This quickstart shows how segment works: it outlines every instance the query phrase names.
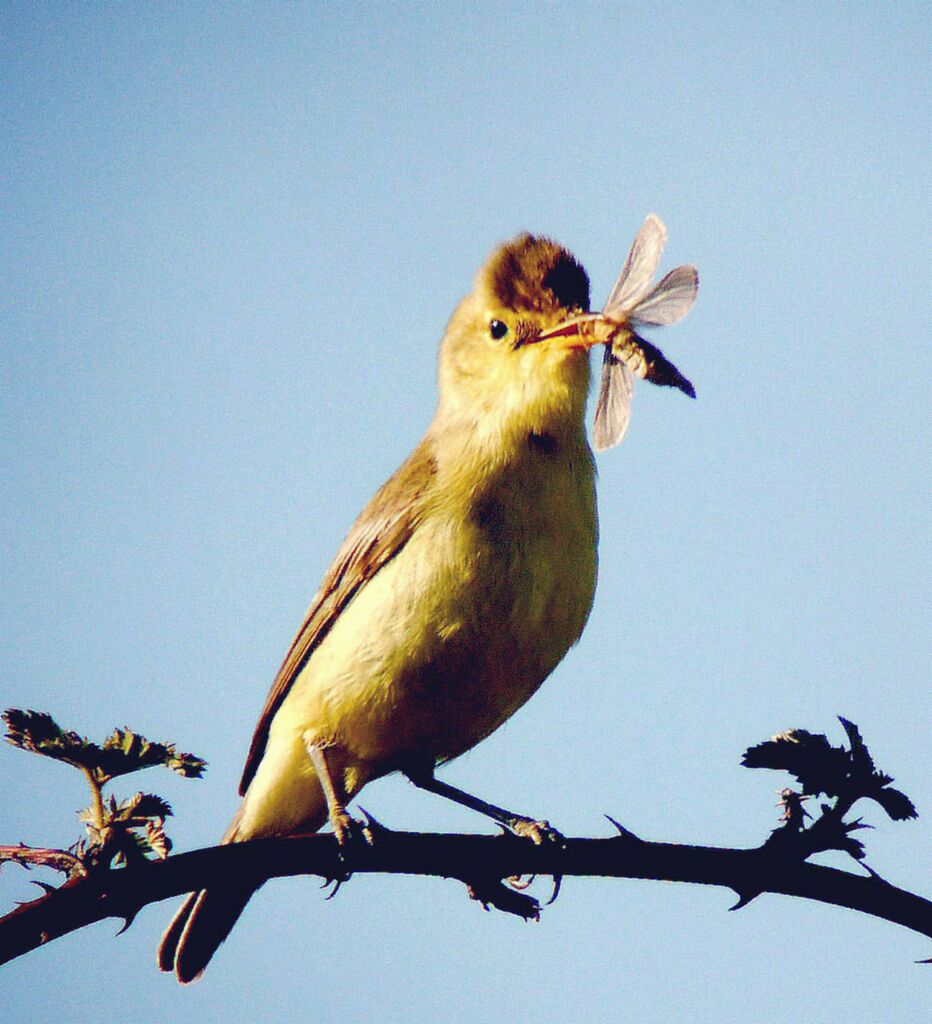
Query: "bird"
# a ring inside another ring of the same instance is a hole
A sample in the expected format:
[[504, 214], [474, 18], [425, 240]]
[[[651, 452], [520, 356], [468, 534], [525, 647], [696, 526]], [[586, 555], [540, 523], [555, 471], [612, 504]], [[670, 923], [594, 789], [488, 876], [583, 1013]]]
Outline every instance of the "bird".
[[[523, 233], [494, 249], [476, 276], [473, 289], [456, 307], [440, 342], [437, 410], [422, 440], [356, 519], [317, 591], [275, 678], [251, 742], [240, 786], [243, 799], [222, 843], [318, 831], [329, 822], [340, 844], [353, 841], [359, 827], [345, 808], [366, 783], [399, 772], [421, 787], [489, 815], [507, 828], [538, 843], [548, 836], [546, 823], [496, 807], [435, 777], [435, 769], [475, 746], [512, 716], [538, 689], [583, 633], [596, 590], [598, 529], [595, 464], [583, 421], [590, 382], [589, 348], [606, 340], [606, 333], [575, 331], [572, 325], [589, 319], [589, 274], [569, 251], [547, 237]], [[166, 929], [158, 950], [158, 966], [185, 984], [199, 978], [255, 891], [255, 882], [224, 878], [189, 896]]]

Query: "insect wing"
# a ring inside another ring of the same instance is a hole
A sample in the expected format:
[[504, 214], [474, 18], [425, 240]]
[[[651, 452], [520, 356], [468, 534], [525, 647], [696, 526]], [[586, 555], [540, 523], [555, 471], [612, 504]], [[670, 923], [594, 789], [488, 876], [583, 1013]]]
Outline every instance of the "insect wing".
[[698, 287], [698, 274], [696, 268], [690, 265], [684, 265], [676, 268], [666, 275], [650, 293], [630, 311], [629, 318], [632, 323], [655, 326], [669, 325], [682, 319], [689, 311], [696, 299]]
[[621, 272], [602, 311], [608, 316], [619, 318], [644, 298], [649, 290], [661, 258], [667, 237], [666, 229], [662, 221], [654, 214], [650, 214], [645, 220], [633, 243]]
[[599, 394], [594, 419], [592, 436], [595, 450], [601, 452], [618, 445], [624, 437], [629, 425], [634, 384], [633, 377], [626, 363], [614, 353], [611, 344], [606, 344], [604, 352]]

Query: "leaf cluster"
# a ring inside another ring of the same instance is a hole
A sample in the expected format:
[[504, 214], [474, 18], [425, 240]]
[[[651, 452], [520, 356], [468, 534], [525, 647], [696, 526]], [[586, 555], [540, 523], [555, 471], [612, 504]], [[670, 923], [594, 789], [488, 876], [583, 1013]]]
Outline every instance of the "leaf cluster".
[[165, 859], [173, 846], [164, 829], [165, 819], [173, 813], [170, 805], [159, 796], [138, 792], [127, 799], [119, 802], [112, 796], [102, 801], [102, 816], [98, 818], [99, 809], [93, 804], [78, 813], [78, 819], [85, 824], [87, 838], [79, 841], [73, 848], [75, 855], [86, 867], [98, 865], [121, 866], [131, 862], [155, 857]]
[[[848, 746], [833, 746], [824, 734], [815, 734], [803, 729], [788, 730], [746, 750], [742, 760], [744, 767], [784, 770], [794, 775], [800, 784], [801, 790], [786, 789], [782, 791], [783, 823], [770, 838], [779, 844], [789, 836], [804, 836], [809, 849], [807, 854], [829, 849], [843, 850], [859, 861], [865, 858], [864, 844], [850, 836], [852, 831], [871, 827], [860, 820], [846, 821], [845, 816], [859, 799], [870, 799], [879, 804], [892, 820], [905, 820], [917, 817], [916, 807], [905, 793], [892, 787], [893, 777], [877, 768], [857, 726], [843, 717], [838, 717], [848, 737]], [[834, 802], [821, 804], [821, 815], [807, 827], [804, 820], [811, 817], [802, 807], [803, 800], [823, 793]]]
[[49, 714], [34, 711], [11, 709], [2, 714], [8, 730], [6, 738], [12, 745], [69, 764], [82, 772], [91, 788], [92, 803], [77, 815], [85, 826], [86, 836], [71, 847], [71, 852], [35, 850], [32, 856], [26, 847], [16, 848], [7, 859], [55, 867], [74, 877], [100, 866], [121, 866], [139, 860], [167, 857], [172, 845], [164, 826], [172, 811], [169, 803], [157, 795], [139, 792], [119, 802], [114, 795], [104, 796], [103, 788], [115, 778], [149, 767], [163, 766], [188, 778], [199, 778], [203, 773], [207, 762], [192, 754], [178, 752], [173, 744], [153, 742], [127, 728], [115, 729], [100, 745], [75, 732], [61, 728]]

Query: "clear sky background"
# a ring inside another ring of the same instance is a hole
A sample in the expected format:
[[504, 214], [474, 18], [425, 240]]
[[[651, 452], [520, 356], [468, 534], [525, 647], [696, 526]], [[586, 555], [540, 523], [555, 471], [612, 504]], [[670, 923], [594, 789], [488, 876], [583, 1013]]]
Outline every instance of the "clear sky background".
[[[640, 384], [625, 444], [599, 458], [602, 578], [584, 639], [525, 710], [442, 776], [499, 802], [548, 818], [568, 834], [608, 835], [607, 812], [649, 839], [753, 846], [776, 824], [775, 792], [789, 777], [739, 768], [744, 748], [790, 726], [842, 736], [834, 715], [851, 717], [923, 816], [899, 825], [868, 806], [870, 865], [902, 887], [932, 892], [932, 703], [930, 699], [929, 8], [924, 4], [224, 5], [4, 3], [2, 30], [3, 706], [40, 708], [92, 737], [124, 724], [209, 759], [203, 782], [150, 773], [139, 782], [171, 799], [178, 850], [215, 842], [232, 816], [244, 754], [266, 690], [317, 583], [356, 512], [417, 441], [434, 411], [436, 348], [447, 318], [491, 246], [523, 228], [553, 235], [585, 262], [601, 305], [645, 214], [656, 210], [671, 230], [664, 268], [695, 261], [703, 282], [694, 312], [655, 338], [698, 388], [698, 401]], [[154, 969], [154, 947], [173, 906], [148, 907], [125, 937], [104, 922], [3, 968], [0, 989], [5, 1022], [130, 1020], [408, 1022], [526, 1021], [827, 1022], [916, 1024], [932, 1002], [928, 943], [897, 927], [839, 909], [769, 896], [732, 915], [728, 890], [573, 878], [538, 926], [481, 911], [454, 882], [358, 876], [328, 903], [311, 878], [268, 884], [198, 985], [183, 990]], [[3, 746], [0, 841], [66, 845], [77, 836], [73, 812], [86, 801], [78, 773]], [[486, 830], [487, 824], [394, 778], [370, 787], [362, 804], [395, 828]], [[0, 875], [3, 906], [36, 892], [17, 868]]]

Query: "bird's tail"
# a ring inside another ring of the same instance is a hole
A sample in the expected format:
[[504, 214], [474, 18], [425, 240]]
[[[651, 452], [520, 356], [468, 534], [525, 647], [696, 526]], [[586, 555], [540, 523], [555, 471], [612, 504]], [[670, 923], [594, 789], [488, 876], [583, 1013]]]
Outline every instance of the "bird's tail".
[[[174, 971], [180, 983], [187, 984], [198, 979], [218, 948], [227, 937], [258, 886], [233, 877], [230, 881], [220, 880], [215, 886], [191, 894], [176, 914], [163, 935], [157, 951], [157, 964], [164, 973]], [[236, 842], [240, 815], [238, 813], [221, 843]]]
[[175, 916], [163, 935], [157, 954], [159, 969], [168, 972], [174, 971], [180, 984], [187, 984], [199, 978], [217, 949], [229, 934], [256, 889], [220, 887], [191, 894]]
[[[306, 748], [300, 735], [289, 750], [274, 759], [264, 758], [245, 798], [221, 842], [226, 844], [267, 837], [317, 832], [328, 820], [326, 795], [316, 775], [309, 775]], [[158, 967], [165, 972], [174, 972], [182, 985], [194, 981], [201, 975], [214, 954], [233, 928], [249, 900], [262, 883], [253, 877], [228, 873], [211, 879], [209, 887], [190, 895], [172, 920], [162, 937], [157, 954]]]

